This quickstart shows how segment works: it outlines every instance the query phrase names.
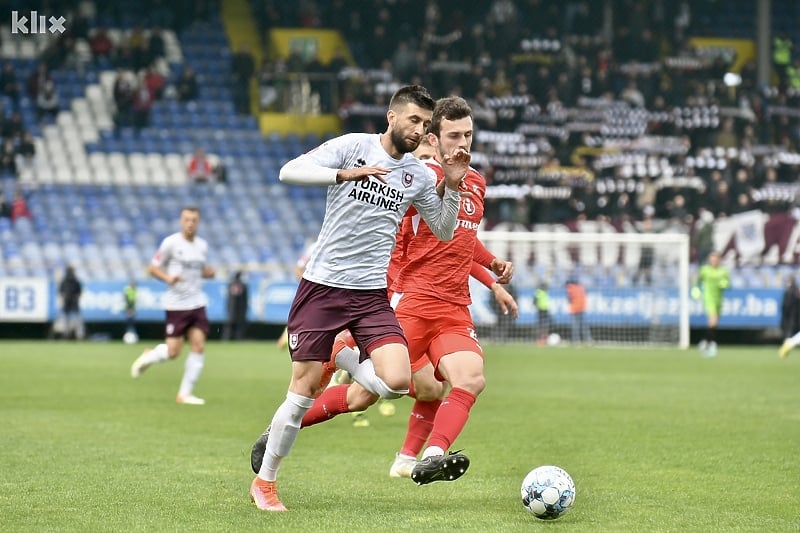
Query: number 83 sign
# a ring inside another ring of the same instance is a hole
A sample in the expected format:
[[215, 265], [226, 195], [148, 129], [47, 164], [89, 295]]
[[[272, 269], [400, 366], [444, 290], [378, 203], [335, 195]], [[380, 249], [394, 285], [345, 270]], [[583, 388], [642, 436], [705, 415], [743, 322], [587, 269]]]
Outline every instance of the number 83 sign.
[[44, 322], [48, 321], [49, 301], [49, 281], [43, 278], [6, 278], [0, 280], [0, 322]]

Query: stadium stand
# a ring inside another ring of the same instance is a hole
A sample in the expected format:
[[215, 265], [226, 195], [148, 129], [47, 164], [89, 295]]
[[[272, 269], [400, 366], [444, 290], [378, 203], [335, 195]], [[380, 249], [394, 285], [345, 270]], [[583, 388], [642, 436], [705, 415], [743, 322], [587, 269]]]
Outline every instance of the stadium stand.
[[[3, 189], [10, 198], [17, 189], [25, 190], [33, 218], [2, 224], [3, 270], [12, 276], [52, 276], [70, 262], [82, 278], [97, 280], [141, 278], [146, 274], [144, 268], [162, 236], [175, 230], [175, 215], [182, 204], [198, 204], [211, 224], [204, 228], [212, 247], [230, 268], [249, 267], [279, 279], [290, 276], [284, 265], [293, 264], [306, 239], [314, 236], [322, 210], [322, 192], [278, 186], [277, 173], [281, 162], [317, 144], [320, 139], [262, 137], [254, 117], [235, 115], [227, 75], [231, 56], [219, 16], [212, 14], [206, 19], [189, 24], [178, 37], [171, 29], [162, 32], [166, 53], [161, 68], [170, 82], [175, 81], [185, 65], [192, 65], [200, 81], [198, 99], [184, 103], [168, 96], [154, 103], [148, 127], [115, 126], [114, 84], [118, 75], [108, 58], [94, 64], [90, 54], [76, 59], [81, 67], [49, 70], [62, 104], [56, 120], [39, 122], [28, 95], [19, 100], [25, 130], [35, 135], [36, 162], [3, 179]], [[4, 56], [13, 63], [20, 79], [27, 79], [37, 68], [34, 46], [45, 47], [38, 35], [28, 39], [13, 37], [3, 28]], [[204, 185], [189, 183], [185, 167], [196, 147], [203, 147], [226, 171], [226, 183]], [[107, 33], [116, 47], [130, 37], [131, 28], [109, 28]], [[286, 233], [286, 225], [297, 229], [299, 237]], [[14, 109], [12, 102], [6, 101], [5, 109]]]
[[[704, 211], [719, 219], [755, 209], [770, 215], [788, 215], [798, 198], [800, 68], [767, 87], [757, 86], [754, 60], [739, 64], [743, 51], [702, 45], [701, 37], [754, 38], [756, 5], [750, 0], [719, 2], [660, 2], [610, 1], [613, 23], [603, 28], [603, 2], [532, 2], [494, 0], [469, 9], [452, 0], [429, 1], [421, 12], [408, 1], [373, 2], [375, 9], [342, 9], [343, 0], [249, 3], [265, 38], [272, 27], [337, 28], [345, 38], [356, 64], [325, 71], [338, 81], [338, 112], [346, 129], [381, 131], [386, 99], [400, 83], [423, 82], [436, 97], [455, 91], [471, 100], [479, 127], [474, 160], [490, 179], [486, 226], [534, 229], [540, 225], [588, 220], [620, 227], [652, 217], [656, 231], [678, 227], [694, 235]], [[0, 276], [53, 276], [70, 262], [84, 279], [119, 280], [145, 277], [144, 267], [159, 240], [174, 229], [176, 212], [183, 203], [198, 203], [209, 223], [203, 229], [225, 272], [243, 268], [275, 280], [291, 280], [295, 258], [317, 230], [324, 207], [324, 189], [280, 186], [276, 177], [282, 162], [320, 143], [320, 135], [261, 133], [256, 116], [235, 113], [231, 75], [232, 51], [217, 2], [155, 2], [158, 14], [128, 0], [111, 8], [86, 2], [60, 3], [70, 9], [71, 36], [12, 35], [8, 27], [0, 28], [0, 55], [15, 73], [20, 93], [2, 91], [3, 133], [21, 145], [15, 127], [32, 135], [34, 157], [18, 156], [15, 173], [3, 168], [2, 187], [6, 199], [23, 190], [32, 218], [0, 219]], [[140, 117], [132, 122], [121, 116], [115, 88], [121, 73], [135, 87], [139, 68], [152, 63], [165, 81], [155, 102], [139, 102]], [[187, 179], [186, 165], [197, 148], [203, 148], [225, 171], [225, 182], [196, 184]], [[734, 274], [742, 286], [780, 286], [792, 268], [782, 264], [741, 268]], [[800, 44], [797, 3], [789, 0], [773, 0], [773, 30]], [[60, 110], [53, 119], [39, 116], [31, 85], [53, 81]], [[180, 75], [190, 66], [197, 78], [196, 98], [178, 92]], [[283, 58], [272, 58], [259, 67], [267, 82], [288, 68]], [[160, 42], [156, 56], [136, 59], [139, 42]], [[741, 77], [739, 86], [723, 82], [729, 70]], [[100, 54], [106, 34], [113, 51]], [[10, 115], [20, 113], [17, 127]], [[291, 67], [302, 74], [304, 64]]]

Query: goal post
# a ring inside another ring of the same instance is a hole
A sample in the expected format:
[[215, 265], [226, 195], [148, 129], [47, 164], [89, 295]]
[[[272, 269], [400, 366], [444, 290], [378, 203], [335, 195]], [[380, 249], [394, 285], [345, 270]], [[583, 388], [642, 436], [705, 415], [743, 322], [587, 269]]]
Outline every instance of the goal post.
[[[480, 231], [479, 238], [493, 254], [500, 258], [514, 261], [515, 271], [512, 287], [520, 307], [520, 318], [513, 322], [501, 317], [493, 307], [492, 294], [474, 285], [472, 313], [478, 332], [489, 340], [545, 343], [548, 337], [552, 342], [560, 338], [566, 342], [619, 345], [671, 345], [686, 349], [689, 345], [690, 244], [688, 235], [680, 233], [574, 232], [565, 228], [561, 231]], [[586, 309], [583, 319], [588, 329], [588, 336], [581, 336], [580, 324], [571, 310], [567, 290], [567, 282], [583, 285], [586, 295]], [[537, 289], [546, 287], [549, 303], [549, 321], [541, 320], [534, 301]]]

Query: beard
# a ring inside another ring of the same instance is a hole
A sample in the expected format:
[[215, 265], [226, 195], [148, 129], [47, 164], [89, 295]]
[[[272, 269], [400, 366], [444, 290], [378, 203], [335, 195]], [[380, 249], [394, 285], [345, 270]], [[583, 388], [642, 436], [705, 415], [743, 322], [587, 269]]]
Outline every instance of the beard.
[[390, 138], [393, 145], [397, 150], [401, 154], [413, 152], [418, 147], [420, 142], [419, 140], [415, 142], [409, 140], [404, 137], [398, 132], [393, 130], [391, 133]]

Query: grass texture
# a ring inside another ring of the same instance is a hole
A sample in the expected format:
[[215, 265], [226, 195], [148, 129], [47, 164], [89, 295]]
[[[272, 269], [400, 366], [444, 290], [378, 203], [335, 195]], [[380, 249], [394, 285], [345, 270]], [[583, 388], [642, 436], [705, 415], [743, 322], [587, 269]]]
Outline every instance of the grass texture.
[[[266, 343], [210, 343], [196, 394], [207, 399], [207, 406], [178, 406], [174, 400], [183, 368], [183, 359], [150, 368], [138, 381], [129, 377], [129, 365], [145, 346], [117, 343], [1, 342], [0, 353], [0, 531], [497, 531], [641, 532], [800, 531], [800, 353], [780, 362], [773, 347], [721, 347], [718, 358], [702, 359], [695, 350], [538, 347], [519, 344], [485, 346], [487, 387], [472, 410], [471, 418], [454, 447], [471, 457], [472, 467], [459, 481], [418, 487], [407, 479], [389, 479], [387, 471], [402, 441], [412, 403], [408, 397], [397, 401], [397, 414], [391, 418], [369, 411], [370, 428], [354, 428], [348, 414], [302, 431], [291, 455], [283, 461], [278, 486], [289, 513], [266, 513], [256, 510], [248, 498], [250, 447], [284, 397], [290, 374], [289, 356]], [[575, 506], [555, 522], [540, 522], [522, 507], [519, 486], [528, 470], [543, 464], [556, 464], [570, 472], [578, 488]]]

